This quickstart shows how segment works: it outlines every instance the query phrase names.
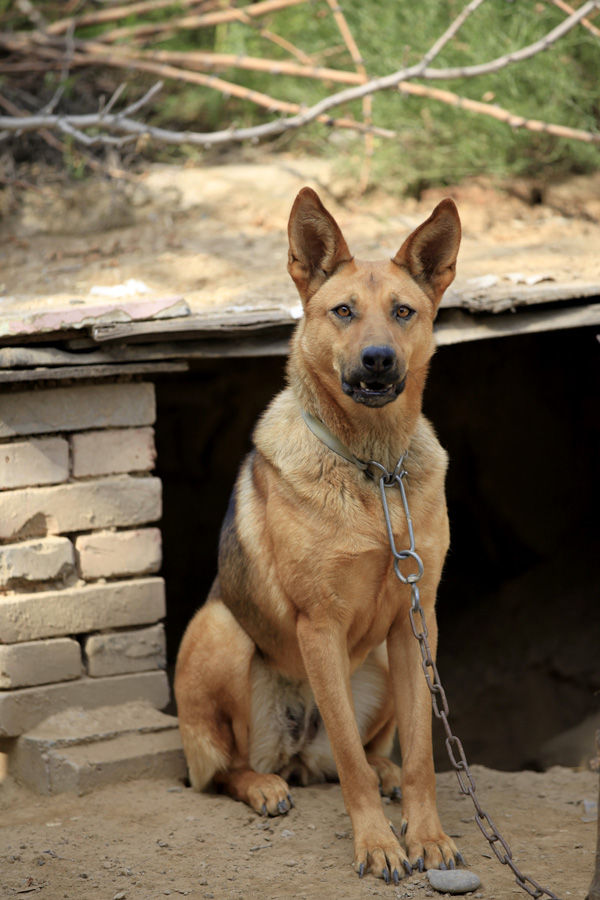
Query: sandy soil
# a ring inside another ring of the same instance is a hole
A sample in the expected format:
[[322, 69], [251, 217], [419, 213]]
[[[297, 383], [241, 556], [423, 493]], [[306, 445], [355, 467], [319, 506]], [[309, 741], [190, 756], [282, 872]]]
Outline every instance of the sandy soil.
[[[378, 895], [393, 900], [441, 896], [432, 890], [424, 874], [415, 874], [394, 888], [369, 875], [360, 881], [351, 868], [352, 846], [350, 827], [337, 783], [294, 790], [296, 806], [287, 816], [263, 820], [242, 804], [219, 795], [199, 795], [175, 782], [164, 781], [141, 781], [98, 790], [87, 796], [37, 797], [7, 781], [0, 785], [0, 895], [4, 898], [39, 893], [48, 900], [130, 900], [182, 895], [197, 898], [248, 898], [304, 900], [362, 900]], [[597, 798], [597, 774], [556, 768], [544, 773], [501, 773], [475, 766], [473, 770], [483, 806], [512, 845], [514, 859], [524, 872], [562, 898], [583, 898], [592, 879], [596, 829], [589, 807]], [[496, 860], [472, 819], [470, 801], [459, 794], [454, 774], [449, 772], [437, 776], [441, 818], [463, 853], [470, 869], [480, 875], [482, 886], [473, 896], [487, 900], [503, 900], [528, 895], [518, 888], [510, 871]], [[401, 825], [401, 805], [391, 802], [386, 808], [392, 822]]]
[[496, 276], [500, 284], [511, 285], [509, 275], [548, 277], [558, 283], [600, 283], [600, 256], [597, 252], [600, 211], [600, 173], [546, 189], [543, 203], [531, 205], [532, 186], [515, 184], [498, 189], [480, 178], [454, 188], [430, 189], [418, 200], [391, 196], [381, 188], [359, 198], [329, 160], [264, 155], [254, 162], [196, 168], [180, 168], [156, 165], [127, 181], [111, 182], [98, 178], [69, 185], [48, 177], [20, 190], [12, 199], [0, 193], [0, 306], [27, 310], [42, 298], [76, 302], [89, 298], [91, 289], [119, 285], [131, 278], [141, 280], [154, 296], [184, 295], [194, 311], [243, 306], [295, 306], [299, 301], [286, 271], [287, 253], [286, 225], [294, 195], [306, 183], [316, 188], [341, 225], [351, 248], [358, 257], [384, 258], [394, 254], [409, 231], [423, 221], [443, 196], [453, 195], [459, 207], [464, 230], [457, 277], [444, 302], [480, 276]]
[[[548, 190], [545, 204], [530, 206], [527, 185], [500, 193], [479, 182], [400, 203], [380, 192], [355, 200], [326, 164], [277, 158], [254, 165], [195, 170], [154, 167], [142, 179], [115, 187], [99, 180], [70, 187], [48, 184], [25, 190], [0, 227], [1, 293], [27, 305], [35, 298], [86, 296], [92, 285], [112, 285], [140, 277], [158, 295], [181, 293], [198, 306], [294, 301], [292, 285], [285, 273], [285, 223], [295, 191], [306, 182], [316, 185], [347, 230], [351, 246], [362, 254], [394, 252], [408, 230], [422, 220], [445, 192], [457, 197], [465, 226], [465, 248], [460, 279], [518, 271], [530, 274], [550, 269], [566, 279], [600, 280], [600, 257], [596, 251], [600, 216], [600, 176]], [[369, 897], [414, 898], [434, 896], [424, 875], [414, 874], [395, 889], [370, 876], [360, 882], [353, 872], [350, 827], [337, 784], [296, 790], [296, 808], [283, 818], [265, 821], [229, 798], [195, 794], [176, 782], [139, 782], [103, 789], [85, 797], [39, 798], [5, 780], [0, 786], [0, 894], [6, 898], [38, 893], [49, 900], [126, 900], [185, 895], [196, 898], [289, 898], [362, 900]], [[591, 880], [596, 836], [595, 817], [589, 812], [598, 795], [597, 774], [556, 768], [544, 774], [495, 772], [475, 767], [483, 805], [509, 839], [521, 869], [561, 897], [583, 898]], [[528, 896], [517, 887], [509, 870], [497, 862], [474, 823], [468, 801], [459, 795], [453, 773], [439, 776], [439, 799], [443, 822], [484, 884], [475, 896], [491, 900]], [[389, 805], [390, 819], [400, 825], [400, 806]]]

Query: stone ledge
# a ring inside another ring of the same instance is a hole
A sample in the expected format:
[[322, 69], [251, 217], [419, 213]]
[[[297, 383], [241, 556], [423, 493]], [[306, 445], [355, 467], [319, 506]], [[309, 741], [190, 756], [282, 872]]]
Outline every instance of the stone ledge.
[[157, 527], [124, 531], [101, 531], [79, 536], [75, 543], [81, 575], [86, 579], [110, 578], [154, 573], [159, 571], [162, 559], [161, 532]]
[[0, 690], [11, 690], [20, 688], [72, 680], [82, 676], [81, 650], [79, 642], [70, 638], [56, 638], [56, 639], [27, 642], [16, 644], [0, 644]]
[[17, 737], [32, 729], [49, 716], [72, 707], [83, 707], [88, 710], [103, 706], [115, 706], [133, 701], [146, 701], [157, 708], [164, 708], [169, 700], [169, 688], [166, 674], [161, 671], [149, 672], [114, 676], [106, 678], [83, 678], [73, 681], [0, 693], [0, 737]]
[[156, 456], [153, 427], [145, 427], [83, 432], [71, 435], [71, 442], [73, 461], [73, 474], [75, 478], [133, 472], [147, 472], [154, 468]]
[[152, 425], [156, 418], [154, 385], [149, 383], [120, 384], [92, 385], [4, 393], [0, 397], [0, 438], [22, 435], [50, 433], [98, 428]]
[[75, 566], [74, 547], [70, 540], [64, 537], [51, 536], [7, 545], [0, 545], [0, 586], [7, 588], [18, 586], [28, 586], [38, 583], [58, 581], [74, 573]]
[[26, 486], [53, 484], [65, 482], [69, 476], [69, 448], [66, 439], [58, 437], [36, 438], [25, 441], [17, 441], [0, 445], [0, 490], [20, 488]]
[[165, 616], [164, 580], [158, 577], [80, 586], [58, 590], [0, 596], [0, 643], [12, 644], [44, 638], [70, 635], [111, 628], [152, 624]]
[[0, 494], [0, 540], [11, 541], [38, 536], [84, 531], [103, 528], [145, 524], [160, 519], [162, 510], [161, 497], [161, 479], [154, 477], [133, 477], [128, 474], [81, 482], [74, 482], [55, 486], [18, 489]]
[[186, 767], [176, 718], [162, 714], [148, 704], [137, 702], [89, 710], [71, 708], [49, 718], [16, 741], [9, 756], [9, 774], [42, 795], [70, 791], [81, 793], [102, 785], [140, 777], [169, 777], [180, 779], [185, 777]]
[[166, 668], [166, 639], [163, 625], [159, 624], [148, 628], [93, 635], [86, 638], [84, 647], [87, 671], [90, 676], [97, 677]]

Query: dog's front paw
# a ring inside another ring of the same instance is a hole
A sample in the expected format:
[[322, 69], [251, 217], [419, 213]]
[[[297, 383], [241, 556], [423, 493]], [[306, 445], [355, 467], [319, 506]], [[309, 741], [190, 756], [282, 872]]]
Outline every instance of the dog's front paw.
[[421, 872], [427, 869], [452, 869], [464, 861], [462, 857], [453, 840], [440, 829], [431, 830], [423, 829], [411, 829], [410, 822], [402, 825], [402, 833], [404, 837], [409, 860], [412, 867]]
[[273, 816], [282, 815], [288, 812], [294, 805], [287, 783], [276, 774], [266, 774], [252, 773], [253, 778], [247, 789], [247, 802], [255, 811], [264, 816], [268, 815]]
[[406, 855], [391, 830], [391, 826], [376, 829], [372, 828], [355, 836], [354, 850], [355, 854], [354, 861], [355, 869], [361, 878], [369, 870], [376, 876], [382, 878], [387, 883], [398, 884], [403, 876], [412, 872], [412, 868]]

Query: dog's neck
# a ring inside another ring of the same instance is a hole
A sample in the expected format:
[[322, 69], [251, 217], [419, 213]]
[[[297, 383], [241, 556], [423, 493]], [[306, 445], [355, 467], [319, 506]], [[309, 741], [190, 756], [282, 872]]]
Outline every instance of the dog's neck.
[[345, 398], [340, 398], [323, 383], [316, 383], [316, 376], [305, 372], [299, 374], [293, 381], [300, 411], [305, 411], [324, 425], [326, 429], [352, 456], [362, 460], [375, 460], [389, 470], [393, 470], [399, 458], [408, 451], [421, 411], [423, 390], [426, 372], [411, 375], [404, 391], [396, 400], [377, 410], [355, 403], [351, 408]]

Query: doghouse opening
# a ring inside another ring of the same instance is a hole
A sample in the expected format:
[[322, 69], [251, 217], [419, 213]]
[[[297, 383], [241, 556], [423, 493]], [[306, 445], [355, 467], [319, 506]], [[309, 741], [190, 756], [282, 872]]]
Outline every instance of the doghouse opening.
[[[554, 762], [576, 764], [592, 753], [592, 746], [556, 750], [556, 737], [598, 711], [600, 614], [596, 590], [595, 564], [600, 529], [595, 500], [597, 493], [597, 341], [592, 328], [464, 343], [441, 348], [433, 359], [424, 406], [450, 456], [447, 490], [452, 540], [438, 599], [440, 634], [438, 669], [449, 699], [452, 726], [463, 742], [470, 761], [502, 769], [539, 768]], [[191, 373], [157, 382], [157, 474], [162, 478], [164, 494], [163, 540], [169, 662], [173, 666], [184, 627], [206, 596], [215, 574], [219, 529], [241, 458], [247, 452], [255, 419], [284, 382], [285, 361], [280, 356], [253, 359], [223, 358], [193, 362]], [[439, 768], [448, 768], [441, 729], [436, 729], [436, 761]]]

